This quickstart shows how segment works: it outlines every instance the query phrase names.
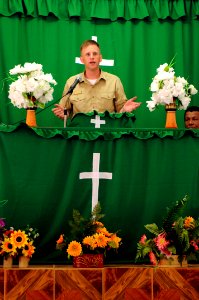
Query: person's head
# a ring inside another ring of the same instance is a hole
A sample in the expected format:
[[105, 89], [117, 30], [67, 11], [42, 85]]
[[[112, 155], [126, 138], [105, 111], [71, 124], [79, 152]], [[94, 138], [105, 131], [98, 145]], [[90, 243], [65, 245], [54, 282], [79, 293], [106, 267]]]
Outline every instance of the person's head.
[[197, 106], [191, 106], [186, 109], [184, 117], [185, 125], [186, 128], [199, 128], [199, 107]]
[[87, 40], [81, 45], [80, 49], [81, 53], [80, 59], [83, 64], [84, 64], [86, 69], [93, 70], [97, 70], [102, 59], [102, 56], [100, 51], [100, 47], [98, 43], [96, 41], [92, 40]]

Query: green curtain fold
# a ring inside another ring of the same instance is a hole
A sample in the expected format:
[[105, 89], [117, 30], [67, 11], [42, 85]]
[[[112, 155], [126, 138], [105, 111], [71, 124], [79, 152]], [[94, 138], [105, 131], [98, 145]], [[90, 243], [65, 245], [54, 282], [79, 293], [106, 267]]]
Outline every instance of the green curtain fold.
[[11, 16], [17, 14], [21, 15], [23, 17], [30, 16], [34, 18], [41, 17], [46, 17], [51, 15], [59, 19], [63, 19], [68, 20], [75, 17], [82, 20], [101, 19], [105, 19], [113, 21], [120, 19], [128, 20], [139, 19], [147, 19], [152, 20], [169, 18], [173, 20], [176, 20], [180, 18], [188, 18], [197, 19], [199, 12], [199, 0], [170, 0], [166, 1], [158, 0], [5, 0], [0, 2], [0, 15], [7, 16]]

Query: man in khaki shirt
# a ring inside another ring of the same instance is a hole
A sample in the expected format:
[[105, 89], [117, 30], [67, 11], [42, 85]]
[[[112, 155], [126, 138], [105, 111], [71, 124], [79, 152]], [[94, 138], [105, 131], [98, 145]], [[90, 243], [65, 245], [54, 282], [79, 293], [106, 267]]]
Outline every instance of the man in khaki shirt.
[[[64, 88], [63, 97], [59, 104], [55, 104], [55, 108], [52, 110], [57, 117], [64, 119], [64, 109], [73, 116], [78, 113], [87, 113], [92, 111], [103, 112], [107, 111], [111, 113], [114, 112], [130, 112], [140, 106], [141, 103], [135, 102], [134, 101], [137, 97], [127, 100], [122, 83], [118, 77], [107, 72], [103, 72], [99, 67], [102, 57], [99, 44], [93, 40], [87, 40], [82, 45], [80, 49], [81, 51], [80, 61], [85, 65], [85, 69], [84, 73], [80, 74], [78, 80], [77, 80], [77, 76], [73, 76], [68, 79]], [[71, 93], [66, 94], [74, 83], [76, 79], [77, 83]]]

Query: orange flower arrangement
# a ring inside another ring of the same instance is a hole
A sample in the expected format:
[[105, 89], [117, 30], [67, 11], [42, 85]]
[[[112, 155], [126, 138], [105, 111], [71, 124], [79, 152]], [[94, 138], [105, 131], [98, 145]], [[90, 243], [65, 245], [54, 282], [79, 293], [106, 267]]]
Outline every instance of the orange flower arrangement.
[[116, 233], [112, 233], [107, 230], [103, 223], [98, 220], [105, 216], [101, 214], [101, 207], [99, 202], [93, 210], [89, 219], [84, 219], [81, 215], [78, 210], [73, 210], [73, 220], [68, 223], [71, 227], [71, 233], [69, 237], [67, 237], [62, 233], [59, 238], [56, 242], [56, 249], [63, 250], [64, 248], [67, 254], [69, 259], [71, 255], [72, 256], [78, 256], [85, 253], [104, 253], [105, 255], [106, 250], [114, 249], [118, 249], [121, 243], [121, 239]]

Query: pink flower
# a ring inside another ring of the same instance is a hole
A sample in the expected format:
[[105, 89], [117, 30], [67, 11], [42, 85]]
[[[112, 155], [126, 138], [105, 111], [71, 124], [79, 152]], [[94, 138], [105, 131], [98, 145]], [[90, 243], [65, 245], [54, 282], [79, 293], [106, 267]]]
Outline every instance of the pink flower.
[[165, 255], [166, 255], [167, 258], [171, 257], [172, 253], [172, 251], [171, 253], [168, 249], [164, 248], [165, 249], [161, 249], [161, 253]]
[[139, 243], [144, 245], [147, 239], [146, 235], [145, 234], [143, 235], [142, 236], [140, 240]]
[[199, 248], [195, 241], [192, 240], [190, 243], [194, 248], [196, 251], [199, 250]]
[[162, 233], [164, 234], [160, 234], [157, 236], [158, 237], [154, 239], [156, 245], [160, 251], [165, 250], [165, 248], [169, 245], [169, 241], [166, 240], [166, 233]]
[[158, 263], [155, 255], [151, 250], [149, 253], [149, 257], [150, 261], [153, 265], [157, 265]]

